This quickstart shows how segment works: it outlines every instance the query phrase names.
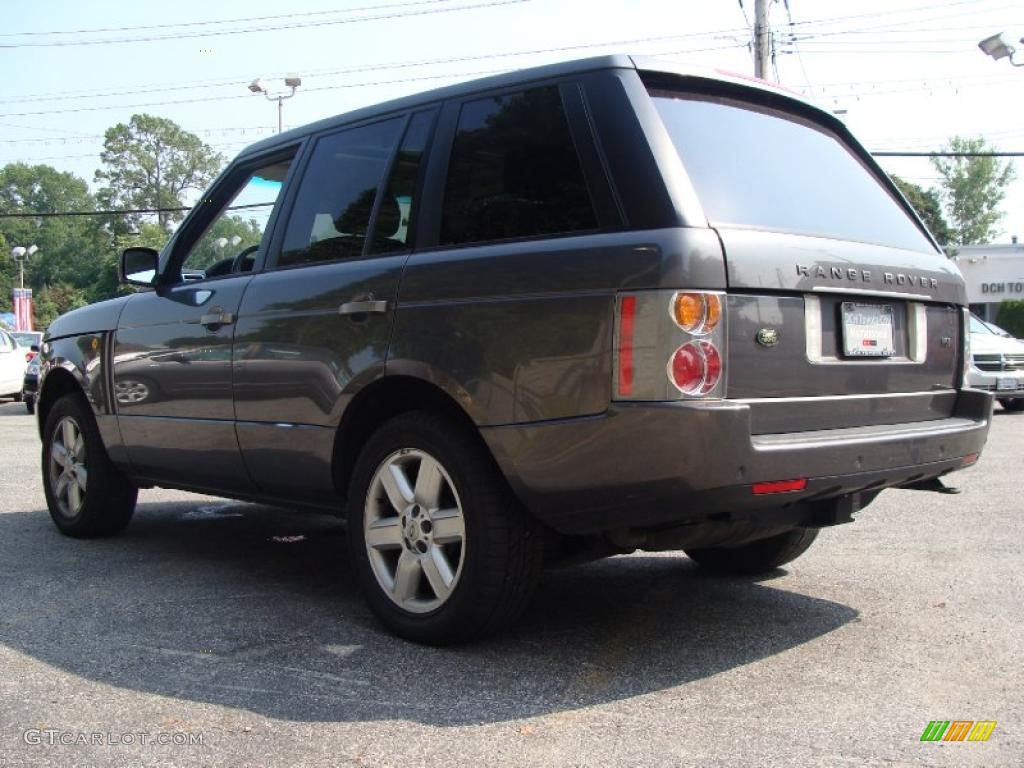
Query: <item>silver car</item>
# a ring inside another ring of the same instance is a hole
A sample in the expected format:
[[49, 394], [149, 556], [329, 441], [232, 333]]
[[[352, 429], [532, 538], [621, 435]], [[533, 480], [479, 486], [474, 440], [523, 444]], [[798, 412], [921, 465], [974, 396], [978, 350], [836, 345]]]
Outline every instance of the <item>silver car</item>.
[[970, 318], [970, 336], [972, 363], [968, 373], [968, 382], [970, 387], [993, 392], [1002, 406], [1009, 411], [1024, 411], [1024, 342], [1008, 335], [972, 314]]

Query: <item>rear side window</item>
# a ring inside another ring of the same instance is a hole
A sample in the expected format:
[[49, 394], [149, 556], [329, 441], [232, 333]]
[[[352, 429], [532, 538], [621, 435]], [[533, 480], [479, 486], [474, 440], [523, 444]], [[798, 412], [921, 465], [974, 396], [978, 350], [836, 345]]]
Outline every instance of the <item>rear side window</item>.
[[276, 266], [283, 267], [361, 257], [365, 245], [376, 194], [404, 124], [405, 118], [395, 118], [386, 121], [347, 130], [321, 138], [317, 143], [300, 185]]
[[557, 86], [550, 86], [467, 102], [461, 108], [445, 187], [440, 244], [453, 245], [594, 230], [598, 224]]
[[829, 237], [934, 253], [934, 247], [874, 174], [835, 135], [810, 122], [781, 112], [762, 110], [753, 105], [724, 99], [706, 99], [657, 89], [650, 93], [699, 197], [711, 224]]
[[374, 237], [369, 249], [369, 253], [384, 253], [406, 250], [409, 245], [409, 233], [421, 162], [428, 142], [436, 110], [415, 114], [410, 121], [392, 169], [389, 181], [381, 200], [375, 225]]

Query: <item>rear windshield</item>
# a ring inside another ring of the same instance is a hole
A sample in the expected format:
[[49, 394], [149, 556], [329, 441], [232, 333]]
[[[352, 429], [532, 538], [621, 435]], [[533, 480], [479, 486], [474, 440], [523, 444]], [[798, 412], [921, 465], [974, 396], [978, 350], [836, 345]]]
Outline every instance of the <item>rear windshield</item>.
[[934, 253], [934, 247], [874, 175], [836, 136], [811, 122], [787, 114], [736, 101], [652, 89], [651, 96], [702, 202], [706, 214], [712, 226], [734, 226], [850, 240]]

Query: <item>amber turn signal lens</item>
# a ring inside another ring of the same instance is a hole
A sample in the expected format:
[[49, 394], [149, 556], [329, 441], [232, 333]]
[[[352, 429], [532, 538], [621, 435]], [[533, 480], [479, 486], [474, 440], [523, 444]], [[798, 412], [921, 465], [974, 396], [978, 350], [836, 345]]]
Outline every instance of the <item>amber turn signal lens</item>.
[[706, 308], [704, 295], [695, 293], [676, 293], [673, 300], [673, 320], [685, 331], [692, 333], [700, 330], [704, 322]]
[[712, 331], [718, 324], [721, 318], [722, 309], [720, 296], [712, 294], [704, 294], [705, 306], [704, 331]]
[[695, 334], [701, 334], [709, 332], [717, 326], [721, 318], [722, 307], [720, 298], [715, 294], [693, 293], [678, 293], [673, 296], [672, 311], [673, 319], [680, 328], [688, 333]]

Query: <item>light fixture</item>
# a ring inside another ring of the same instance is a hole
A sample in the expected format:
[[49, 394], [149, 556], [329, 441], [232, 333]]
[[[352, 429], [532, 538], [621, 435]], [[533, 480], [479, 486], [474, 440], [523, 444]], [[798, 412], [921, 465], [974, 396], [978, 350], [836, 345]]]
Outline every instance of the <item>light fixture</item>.
[[[1005, 33], [998, 33], [987, 38], [978, 43], [978, 47], [987, 55], [998, 61], [1007, 57], [1013, 66], [1024, 66], [1024, 62], [1018, 62], [1014, 61], [1014, 56], [1017, 50], [1013, 42], [1009, 39]], [[1019, 43], [1024, 44], [1024, 37]]]
[[248, 89], [253, 93], [258, 93], [265, 92], [265, 90], [261, 84], [260, 78], [256, 78], [249, 84]]
[[255, 79], [249, 84], [248, 89], [254, 94], [262, 93], [268, 101], [277, 101], [278, 107], [278, 133], [281, 133], [283, 129], [283, 101], [294, 96], [297, 88], [302, 84], [301, 78], [298, 74], [292, 73], [288, 73], [284, 79], [285, 86], [290, 89], [290, 93], [279, 93], [272, 96], [261, 83], [259, 78]]

